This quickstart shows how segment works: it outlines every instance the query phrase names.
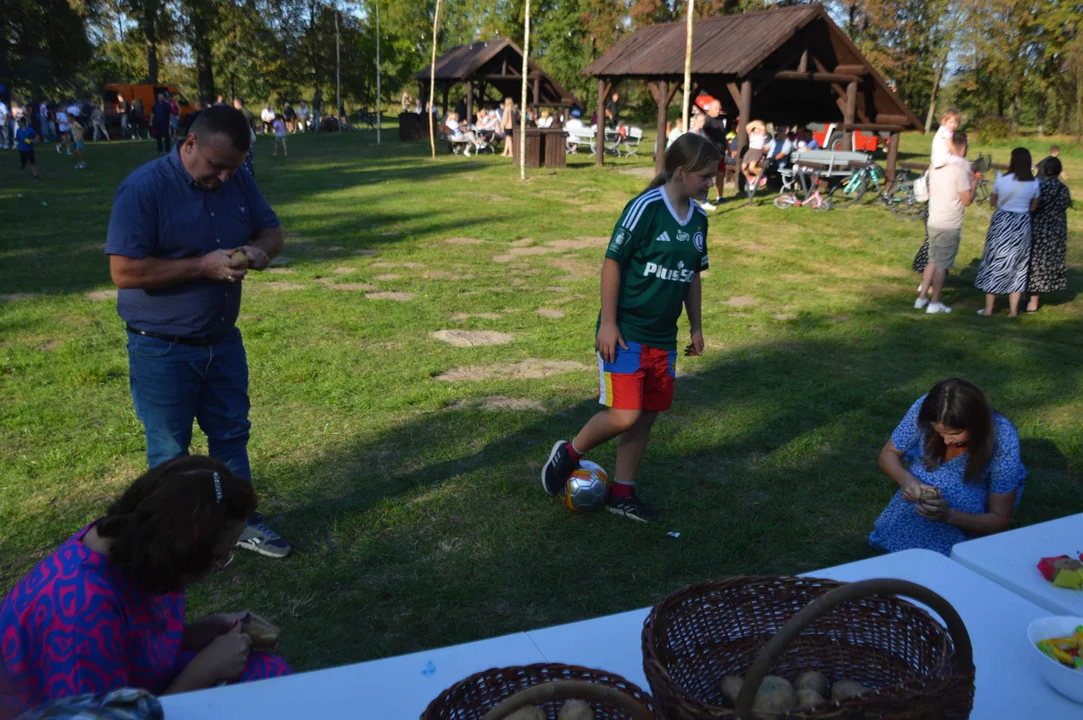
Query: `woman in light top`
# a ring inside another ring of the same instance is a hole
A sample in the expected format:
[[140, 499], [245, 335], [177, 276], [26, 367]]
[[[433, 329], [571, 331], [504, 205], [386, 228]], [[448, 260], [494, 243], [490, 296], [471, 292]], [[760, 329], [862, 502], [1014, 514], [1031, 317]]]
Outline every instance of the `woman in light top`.
[[978, 536], [1008, 530], [1023, 491], [1026, 472], [1021, 460], [1017, 430], [1007, 418], [994, 410], [980, 389], [965, 379], [943, 380], [913, 404], [880, 452], [879, 468], [900, 487], [874, 525], [869, 541], [873, 547], [890, 552], [919, 548], [950, 555], [953, 545]]
[[993, 313], [996, 295], [1009, 294], [1010, 317], [1017, 317], [1022, 293], [1027, 290], [1032, 238], [1030, 213], [1034, 212], [1039, 204], [1040, 188], [1031, 171], [1032, 163], [1029, 151], [1024, 148], [1017, 148], [1012, 151], [1008, 174], [997, 176], [990, 198], [994, 213], [991, 219], [981, 263], [975, 281], [975, 286], [986, 293], [985, 309], [977, 311], [979, 315], [989, 316]]

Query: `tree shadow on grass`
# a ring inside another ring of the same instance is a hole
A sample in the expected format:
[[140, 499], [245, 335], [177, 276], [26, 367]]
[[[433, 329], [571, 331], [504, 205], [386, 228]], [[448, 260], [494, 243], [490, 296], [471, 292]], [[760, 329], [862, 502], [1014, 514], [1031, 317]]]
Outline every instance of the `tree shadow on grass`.
[[[596, 411], [597, 403], [556, 379], [532, 382], [532, 398], [543, 384], [552, 413], [498, 412], [470, 406], [424, 412], [360, 445], [342, 447], [303, 465], [273, 467], [267, 485], [299, 474], [316, 481], [275, 520], [278, 529], [304, 547], [295, 560], [254, 569], [263, 584], [283, 593], [312, 594], [319, 611], [290, 623], [298, 666], [307, 667], [361, 660], [550, 625], [645, 606], [689, 582], [731, 575], [804, 572], [873, 555], [864, 538], [894, 490], [876, 467], [876, 453], [913, 401], [943, 377], [962, 376], [974, 380], [1009, 418], [1040, 416], [1063, 401], [1063, 389], [1083, 386], [1079, 348], [1081, 320], [995, 331], [976, 317], [949, 324], [896, 313], [893, 299], [872, 299], [867, 312], [882, 314], [886, 332], [848, 336], [820, 326], [795, 324], [793, 341], [750, 346], [718, 356], [679, 384], [675, 407], [659, 421], [640, 474], [641, 493], [664, 512], [663, 522], [644, 526], [604, 514], [575, 517], [542, 494], [538, 474], [554, 438], [569, 437]], [[1060, 444], [1024, 433], [1024, 452], [1031, 473], [1021, 515], [1030, 523], [1059, 516], [1083, 504], [1080, 448], [1063, 440], [1068, 429], [1059, 428]], [[492, 383], [460, 385], [462, 398], [478, 400], [495, 392]], [[613, 443], [590, 454], [612, 469]], [[990, 351], [1008, 332], [1025, 339]], [[495, 385], [502, 394], [515, 393], [514, 380]]]

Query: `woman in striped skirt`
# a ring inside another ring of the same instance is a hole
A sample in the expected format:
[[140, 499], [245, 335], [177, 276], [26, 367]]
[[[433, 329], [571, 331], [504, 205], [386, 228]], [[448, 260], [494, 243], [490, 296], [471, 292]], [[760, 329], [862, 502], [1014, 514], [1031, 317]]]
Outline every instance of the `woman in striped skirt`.
[[1031, 172], [1031, 155], [1025, 148], [1017, 148], [1012, 151], [1008, 174], [998, 176], [989, 200], [995, 211], [991, 219], [982, 259], [974, 285], [986, 293], [985, 308], [977, 313], [986, 316], [992, 315], [996, 295], [1009, 294], [1010, 316], [1017, 317], [1021, 294], [1027, 290], [1029, 264], [1032, 238], [1030, 213], [1036, 209], [1039, 201], [1040, 189]]

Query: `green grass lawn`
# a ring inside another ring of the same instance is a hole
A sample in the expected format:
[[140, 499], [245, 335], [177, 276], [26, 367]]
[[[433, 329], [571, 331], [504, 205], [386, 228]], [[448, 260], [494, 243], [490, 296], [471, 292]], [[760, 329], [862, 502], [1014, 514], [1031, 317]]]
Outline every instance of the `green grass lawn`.
[[[659, 422], [641, 472], [640, 492], [666, 514], [662, 523], [645, 527], [605, 514], [576, 517], [543, 495], [537, 476], [553, 440], [572, 436], [596, 409], [597, 371], [592, 346], [603, 244], [625, 203], [645, 187], [651, 153], [598, 170], [585, 155], [561, 171], [533, 170], [524, 184], [507, 159], [428, 156], [428, 145], [398, 143], [391, 128], [377, 148], [373, 132], [291, 138], [289, 158], [273, 158], [265, 137], [257, 145], [257, 178], [287, 231], [288, 266], [247, 278], [241, 318], [251, 369], [253, 467], [264, 513], [297, 550], [283, 562], [247, 555], [190, 592], [190, 614], [250, 608], [283, 625], [283, 654], [299, 669], [312, 669], [482, 638], [646, 606], [686, 583], [734, 574], [803, 572], [870, 556], [866, 536], [894, 487], [876, 468], [878, 450], [912, 402], [941, 378], [960, 375], [974, 380], [1018, 427], [1030, 476], [1017, 521], [1026, 525], [1083, 509], [1083, 250], [1080, 211], [1070, 211], [1070, 290], [1054, 296], [1037, 316], [979, 318], [982, 296], [972, 286], [990, 214], [988, 206], [968, 210], [961, 256], [944, 298], [956, 313], [930, 317], [911, 309], [917, 280], [909, 268], [923, 229], [876, 206], [821, 212], [731, 201], [711, 216], [711, 271], [704, 276], [705, 356], [682, 360], [675, 405]], [[14, 152], [0, 155], [0, 294], [31, 296], [0, 302], [0, 592], [106, 506], [145, 466], [144, 439], [129, 398], [125, 339], [102, 250], [114, 190], [131, 169], [152, 158], [152, 143], [89, 144], [85, 172], [42, 145], [40, 185], [18, 171]], [[506, 344], [455, 348], [432, 335], [451, 330], [496, 331]], [[1082, 196], [1083, 153], [1071, 145], [1062, 156]], [[904, 138], [904, 155], [926, 155], [931, 136]], [[591, 457], [611, 469], [615, 448], [605, 446]], [[996, 162], [1006, 162], [1010, 144], [992, 148]]]

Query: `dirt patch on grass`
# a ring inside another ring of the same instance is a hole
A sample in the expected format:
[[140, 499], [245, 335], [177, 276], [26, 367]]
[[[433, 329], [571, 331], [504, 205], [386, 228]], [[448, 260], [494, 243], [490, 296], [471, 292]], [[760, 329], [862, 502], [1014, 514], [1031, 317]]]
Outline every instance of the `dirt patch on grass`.
[[330, 251], [343, 251], [347, 249], [343, 246], [339, 245], [333, 245], [326, 248]]
[[733, 307], [745, 307], [757, 305], [758, 301], [754, 298], [750, 296], [732, 296], [723, 304]]
[[549, 265], [563, 271], [574, 278], [581, 278], [594, 276], [597, 272], [597, 268], [593, 265], [587, 263], [572, 257], [566, 257], [550, 261]]
[[509, 244], [511, 248], [520, 248], [530, 246], [534, 242], [532, 238], [521, 238], [521, 239], [514, 241]]
[[375, 300], [390, 300], [400, 302], [409, 302], [415, 298], [415, 294], [402, 292], [377, 292], [367, 294], [365, 298]]
[[332, 273], [339, 275], [349, 274], [355, 272], [356, 270], [355, 268], [346, 266], [338, 266], [333, 269]]
[[570, 291], [567, 287], [559, 286], [550, 286], [546, 288], [547, 291], [555, 293], [566, 293]]
[[557, 253], [559, 249], [554, 247], [540, 246], [532, 246], [530, 247], [521, 247], [511, 248], [508, 252], [494, 256], [492, 260], [497, 263], [507, 263], [519, 257]]
[[399, 279], [402, 276], [398, 274], [383, 274], [375, 277], [375, 279], [382, 282], [391, 281]]
[[294, 269], [282, 267], [270, 267], [266, 272], [273, 274], [293, 274], [296, 272]]
[[397, 231], [384, 231], [386, 232], [381, 232], [380, 235], [386, 237], [395, 236], [399, 234], [401, 234]]
[[442, 330], [430, 333], [431, 337], [456, 347], [463, 348], [506, 344], [514, 341], [514, 335], [495, 331]]
[[777, 313], [772, 316], [777, 320], [784, 321], [788, 321], [795, 320], [798, 316], [794, 313]]
[[13, 293], [11, 294], [0, 294], [0, 301], [7, 302], [30, 299], [36, 297], [37, 293]]
[[288, 266], [291, 262], [291, 258], [283, 255], [279, 255], [270, 261], [269, 267], [275, 268]]
[[468, 273], [458, 274], [446, 271], [424, 271], [421, 276], [426, 279], [435, 280], [456, 280], [467, 281], [475, 279], [475, 275]]
[[305, 288], [303, 284], [277, 281], [273, 281], [271, 282], [261, 283], [255, 286], [260, 289], [269, 289], [277, 291], [285, 291], [300, 290]]
[[352, 252], [353, 255], [368, 257], [377, 255], [378, 251], [371, 249], [357, 249]]
[[585, 249], [594, 247], [598, 244], [595, 238], [583, 237], [570, 240], [555, 240], [548, 245], [559, 250], [568, 250]]
[[63, 345], [62, 341], [57, 340], [49, 340], [45, 342], [38, 346], [38, 350], [45, 352], [50, 352], [54, 351], [58, 349]]
[[455, 368], [436, 376], [436, 380], [451, 382], [475, 381], [493, 379], [539, 379], [559, 374], [590, 369], [587, 365], [574, 361], [548, 360], [531, 358], [515, 363], [509, 363]]
[[558, 309], [546, 308], [540, 308], [535, 311], [540, 316], [552, 319], [560, 319], [564, 317], [564, 311]]
[[481, 239], [462, 237], [455, 237], [451, 238], [447, 238], [444, 242], [448, 244], [457, 245], [476, 245], [483, 244], [487, 241]]
[[89, 292], [85, 296], [87, 300], [94, 301], [99, 301], [112, 300], [118, 298], [118, 290], [115, 289], [111, 290], [101, 290]]
[[484, 312], [475, 314], [463, 313], [455, 313], [448, 316], [452, 321], [465, 321], [473, 318], [493, 320], [497, 320], [501, 319], [501, 315], [497, 313]]
[[361, 291], [368, 292], [377, 290], [378, 288], [374, 285], [363, 283], [342, 283], [340, 284], [328, 284], [328, 287], [335, 290], [356, 291]]
[[481, 404], [482, 408], [488, 410], [511, 410], [515, 411], [532, 410], [541, 411], [545, 409], [544, 405], [540, 401], [523, 398], [513, 398], [502, 396], [493, 396], [485, 399]]

